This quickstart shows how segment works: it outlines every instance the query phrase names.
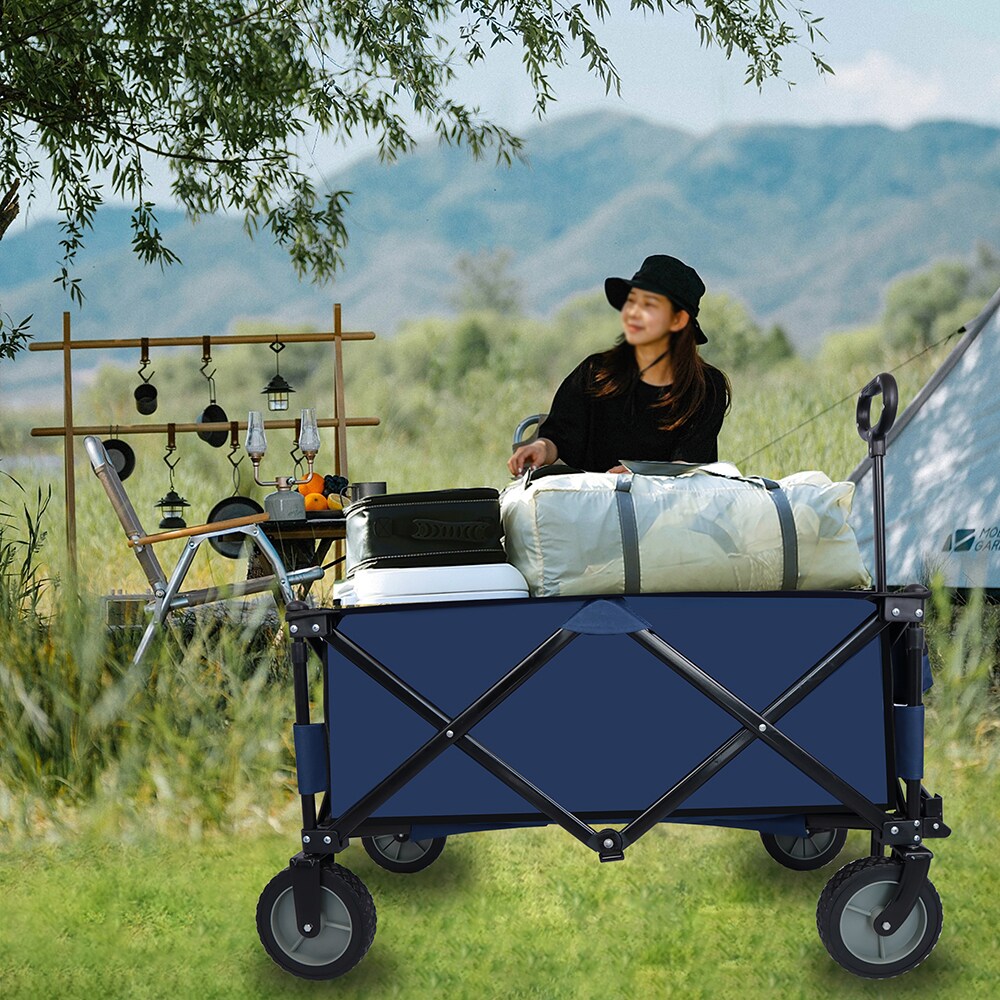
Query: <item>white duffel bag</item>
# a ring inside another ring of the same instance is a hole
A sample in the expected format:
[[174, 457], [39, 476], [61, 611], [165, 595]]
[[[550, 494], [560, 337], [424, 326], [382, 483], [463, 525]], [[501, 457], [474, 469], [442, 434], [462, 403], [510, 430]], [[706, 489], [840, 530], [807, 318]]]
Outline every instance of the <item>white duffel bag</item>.
[[668, 475], [589, 473], [528, 475], [504, 489], [500, 498], [507, 558], [526, 578], [532, 596], [586, 595], [647, 592], [815, 590], [866, 588], [872, 584], [848, 520], [855, 487], [852, 482], [834, 482], [819, 471], [801, 472], [776, 481], [742, 476], [736, 467], [726, 463], [692, 466], [635, 463], [632, 467], [672, 472]]

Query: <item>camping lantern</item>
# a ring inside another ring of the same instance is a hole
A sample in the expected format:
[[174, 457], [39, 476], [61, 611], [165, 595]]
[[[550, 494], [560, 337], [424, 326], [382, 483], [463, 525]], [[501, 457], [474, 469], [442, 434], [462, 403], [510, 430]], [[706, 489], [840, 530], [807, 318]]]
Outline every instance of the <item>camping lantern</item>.
[[174, 470], [179, 458], [172, 458], [173, 453], [176, 449], [176, 425], [170, 422], [167, 426], [167, 445], [163, 461], [169, 469], [169, 485], [168, 492], [153, 506], [161, 511], [162, 517], [159, 523], [159, 528], [164, 530], [185, 528], [187, 526], [183, 516], [184, 509], [190, 506], [189, 502], [177, 493], [174, 486]]
[[276, 334], [275, 341], [268, 346], [275, 353], [276, 367], [276, 372], [261, 392], [267, 395], [268, 407], [269, 411], [286, 411], [289, 405], [288, 397], [290, 393], [295, 391], [280, 374], [278, 356], [285, 346], [280, 341]]
[[276, 373], [261, 391], [267, 395], [268, 408], [272, 411], [283, 411], [288, 409], [289, 403], [288, 395], [295, 391], [280, 374]]
[[189, 502], [181, 496], [171, 487], [165, 496], [160, 499], [154, 506], [160, 510], [163, 516], [159, 523], [159, 529], [174, 529], [186, 527], [186, 522], [183, 517], [183, 510], [190, 506]]

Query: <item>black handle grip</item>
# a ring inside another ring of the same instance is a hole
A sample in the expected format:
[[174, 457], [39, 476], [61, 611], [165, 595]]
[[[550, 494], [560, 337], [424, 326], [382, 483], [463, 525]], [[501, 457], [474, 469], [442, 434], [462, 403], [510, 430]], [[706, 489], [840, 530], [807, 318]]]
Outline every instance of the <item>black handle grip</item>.
[[[856, 415], [857, 428], [861, 438], [869, 443], [870, 454], [885, 454], [885, 438], [894, 423], [898, 407], [898, 390], [896, 381], [890, 373], [881, 373], [869, 382], [861, 391], [858, 399]], [[882, 412], [875, 426], [871, 425], [871, 409], [872, 399], [881, 394], [883, 398]]]

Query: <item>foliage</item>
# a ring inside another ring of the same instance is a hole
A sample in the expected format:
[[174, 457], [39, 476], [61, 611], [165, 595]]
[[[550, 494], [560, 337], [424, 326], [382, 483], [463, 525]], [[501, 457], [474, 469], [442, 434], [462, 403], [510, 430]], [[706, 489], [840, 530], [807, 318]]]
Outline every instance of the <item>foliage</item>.
[[5, 313], [0, 313], [0, 360], [11, 360], [18, 352], [22, 350], [31, 336], [27, 331], [33, 315], [26, 317], [17, 323], [13, 322], [10, 316]]
[[[317, 191], [307, 150], [318, 133], [344, 139], [361, 132], [376, 139], [382, 160], [391, 161], [414, 148], [414, 124], [429, 125], [442, 142], [465, 146], [477, 157], [490, 149], [502, 163], [520, 154], [521, 140], [453, 96], [459, 64], [483, 62], [490, 48], [502, 44], [519, 46], [540, 116], [555, 97], [550, 75], [575, 53], [610, 92], [619, 90], [620, 78], [594, 27], [612, 14], [607, 0], [555, 5], [545, 0], [423, 0], [413, 3], [312, 0], [196, 0], [183, 6], [136, 2], [46, 4], [35, 0], [5, 0], [0, 28], [0, 182], [22, 181], [29, 201], [47, 171], [59, 200], [64, 233], [61, 281], [78, 300], [81, 289], [68, 270], [107, 193], [132, 203], [133, 249], [143, 261], [167, 264], [177, 259], [158, 231], [155, 206], [148, 198], [152, 161], [165, 161], [172, 175], [172, 195], [194, 217], [225, 209], [241, 213], [249, 235], [262, 230], [287, 249], [297, 270], [323, 278], [337, 268], [347, 236], [343, 218], [348, 191]], [[762, 4], [742, 0], [631, 0], [631, 8], [658, 15], [677, 8], [692, 14], [701, 42], [748, 58], [747, 79], [756, 83], [780, 74], [782, 54], [804, 34], [811, 46], [820, 35], [817, 18], [783, 0]]]
[[895, 346], [924, 348], [953, 332], [980, 310], [985, 300], [1000, 284], [1000, 258], [988, 247], [979, 245], [972, 263], [961, 261], [941, 261], [924, 270], [898, 280], [887, 291], [882, 323], [888, 342]]
[[935, 717], [934, 723], [940, 747], [946, 750], [951, 760], [963, 763], [992, 757], [1000, 747], [1000, 610], [995, 603], [987, 605], [981, 592], [973, 592], [968, 599], [956, 599], [939, 583], [933, 586], [933, 607], [928, 619], [928, 644], [932, 658], [932, 673], [936, 681], [927, 698]]
[[512, 250], [505, 248], [498, 251], [459, 255], [455, 267], [458, 278], [458, 285], [451, 298], [453, 306], [460, 312], [488, 311], [503, 314], [518, 314], [522, 312], [520, 286], [510, 273], [510, 268], [515, 256]]
[[[23, 503], [24, 534], [19, 528], [9, 502], [0, 497], [0, 630], [4, 631], [36, 626], [41, 616], [40, 608], [43, 591], [48, 581], [43, 575], [41, 551], [46, 539], [46, 532], [42, 530], [41, 523], [51, 498], [51, 486], [43, 496], [42, 487], [38, 485], [34, 511]], [[0, 470], [0, 482], [8, 482], [23, 494], [24, 489], [17, 480]]]
[[708, 361], [727, 372], [757, 367], [764, 367], [789, 359], [794, 352], [783, 329], [774, 325], [767, 333], [762, 329], [743, 304], [723, 293], [705, 295], [699, 314], [699, 321], [709, 341], [701, 351]]

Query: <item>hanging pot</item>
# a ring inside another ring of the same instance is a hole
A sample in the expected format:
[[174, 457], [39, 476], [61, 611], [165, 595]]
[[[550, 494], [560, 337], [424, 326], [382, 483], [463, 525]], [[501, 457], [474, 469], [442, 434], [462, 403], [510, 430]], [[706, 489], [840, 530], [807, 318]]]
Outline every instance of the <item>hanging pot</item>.
[[[214, 505], [208, 516], [207, 523], [212, 523], [264, 513], [263, 508], [256, 500], [246, 496], [234, 495], [225, 498]], [[247, 539], [247, 535], [238, 532], [209, 538], [209, 544], [225, 558], [238, 559]]]
[[135, 454], [131, 446], [124, 441], [114, 438], [109, 438], [102, 442], [104, 448], [121, 481], [126, 480], [134, 470], [136, 462]]
[[[239, 450], [239, 437], [238, 422], [234, 421], [230, 423], [230, 452], [228, 458], [233, 470], [233, 481], [234, 493], [215, 504], [208, 516], [207, 523], [213, 523], [263, 513], [263, 507], [255, 500], [250, 497], [239, 494], [240, 480], [238, 465], [243, 460], [234, 458]], [[225, 558], [238, 559], [247, 540], [247, 536], [239, 531], [228, 534], [209, 538], [209, 544]]]
[[[208, 405], [197, 418], [197, 423], [229, 423], [228, 418], [223, 408], [216, 403], [214, 375], [215, 369], [209, 375], [205, 370], [211, 363], [211, 341], [209, 337], [203, 337], [203, 356], [201, 370], [209, 385], [210, 400]], [[224, 430], [217, 431], [198, 431], [197, 436], [211, 446], [217, 448], [224, 446], [229, 434]]]
[[[197, 418], [197, 423], [228, 423], [228, 417], [223, 408], [214, 401], [214, 390], [213, 399]], [[197, 436], [211, 446], [217, 448], [224, 446], [228, 436], [226, 430], [216, 431], [198, 431]]]
[[140, 385], [135, 388], [134, 393], [135, 404], [138, 412], [144, 415], [149, 415], [157, 410], [157, 389], [150, 381], [155, 372], [151, 372], [148, 376], [144, 373], [151, 363], [149, 357], [149, 338], [141, 338], [141, 359], [138, 374], [141, 380]]
[[149, 382], [143, 382], [134, 389], [134, 397], [137, 410], [140, 414], [149, 415], [153, 413], [157, 408], [157, 388]]

